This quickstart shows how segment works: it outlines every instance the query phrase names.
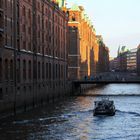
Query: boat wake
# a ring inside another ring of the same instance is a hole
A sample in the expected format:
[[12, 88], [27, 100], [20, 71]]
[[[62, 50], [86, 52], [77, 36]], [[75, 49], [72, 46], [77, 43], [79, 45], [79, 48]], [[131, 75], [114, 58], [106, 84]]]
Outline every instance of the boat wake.
[[123, 113], [133, 115], [140, 117], [140, 113], [130, 111], [126, 111], [116, 110], [116, 112], [121, 113], [125, 114]]
[[86, 113], [90, 113], [94, 110], [79, 110], [81, 111], [74, 112], [68, 113], [70, 114], [65, 114], [58, 116], [47, 117], [35, 119], [29, 120], [18, 120], [13, 122], [13, 124], [22, 125], [28, 124], [41, 123], [51, 124], [52, 123], [57, 123], [55, 122], [60, 123], [66, 121], [68, 121], [70, 118], [75, 117], [82, 114]]
[[97, 96], [140, 96], [140, 94], [84, 94], [80, 96], [94, 96], [92, 97]]

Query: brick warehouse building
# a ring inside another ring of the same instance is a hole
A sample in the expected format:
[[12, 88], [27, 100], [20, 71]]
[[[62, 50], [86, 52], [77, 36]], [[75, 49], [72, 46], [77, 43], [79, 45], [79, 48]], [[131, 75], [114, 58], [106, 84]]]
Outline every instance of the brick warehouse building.
[[[68, 78], [71, 79], [82, 79], [86, 76], [91, 77], [91, 76], [95, 76], [97, 73], [101, 72], [99, 65], [100, 65], [99, 60], [100, 59], [102, 59], [105, 65], [109, 65], [109, 57], [109, 52], [107, 47], [102, 47], [102, 55], [100, 55], [101, 46], [98, 41], [98, 39], [96, 35], [95, 30], [89, 19], [85, 13], [84, 9], [82, 6], [74, 5], [72, 7], [68, 9], [69, 15], [69, 20], [68, 24], [69, 28], [69, 34], [70, 38], [69, 43], [70, 44], [68, 54], [68, 61], [69, 59], [68, 66]], [[108, 60], [105, 60], [104, 58], [105, 56]]]
[[108, 46], [107, 48], [103, 41], [103, 39], [101, 35], [98, 35], [96, 36], [98, 41], [99, 47], [99, 55], [98, 59], [99, 57], [98, 62], [98, 73], [107, 72], [109, 71], [109, 64], [110, 66], [109, 61], [109, 51]]
[[137, 59], [136, 57], [137, 61], [136, 59], [137, 63], [137, 73], [139, 77], [140, 75], [140, 43], [137, 48]]
[[68, 20], [66, 12], [61, 9], [65, 8], [65, 2], [57, 1], [58, 2], [47, 0], [17, 0], [11, 1], [5, 0], [0, 0], [0, 113], [4, 110], [14, 110], [19, 107], [24, 105], [24, 110], [30, 104], [34, 105], [49, 99], [54, 99], [54, 97], [59, 97], [67, 89], [67, 28], [67, 24]]

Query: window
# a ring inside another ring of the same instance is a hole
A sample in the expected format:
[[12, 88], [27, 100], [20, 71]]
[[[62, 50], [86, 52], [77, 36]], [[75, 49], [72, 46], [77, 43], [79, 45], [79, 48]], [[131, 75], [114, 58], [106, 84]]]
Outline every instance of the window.
[[2, 100], [3, 99], [3, 95], [2, 88], [0, 88], [0, 100]]
[[31, 85], [30, 87], [29, 85], [29, 93], [31, 93], [32, 89]]
[[48, 63], [46, 63], [46, 79], [48, 79]]
[[26, 10], [24, 5], [23, 7], [23, 11], [22, 9], [23, 15], [24, 16], [26, 16]]
[[48, 20], [46, 20], [46, 30], [48, 27]]
[[26, 93], [26, 87], [24, 85], [23, 91], [24, 89], [24, 93]]
[[31, 61], [29, 61], [28, 66], [28, 75], [30, 81], [31, 79]]
[[31, 35], [31, 27], [28, 27], [28, 34]]
[[51, 43], [51, 36], [49, 36], [49, 43]]
[[44, 79], [44, 61], [42, 64], [42, 79]]
[[31, 10], [29, 8], [28, 13], [28, 17], [30, 21], [31, 18]]
[[61, 77], [63, 80], [63, 65], [61, 65]]
[[38, 2], [38, 10], [40, 10], [40, 2]]
[[40, 26], [40, 15], [38, 15], [38, 23]]
[[8, 60], [6, 58], [5, 63], [5, 80], [8, 80]]
[[26, 80], [26, 62], [27, 61], [23, 60], [23, 79]]
[[17, 87], [17, 93], [19, 96], [20, 92], [20, 87]]
[[5, 9], [7, 9], [7, 0], [5, 0]]
[[72, 17], [72, 21], [76, 21], [75, 14], [73, 14]]
[[60, 63], [58, 66], [58, 76], [60, 80]]
[[40, 53], [40, 46], [38, 46], [38, 53]]
[[7, 33], [5, 36], [5, 44], [7, 47], [8, 42], [7, 44], [8, 41], [7, 40]]
[[28, 21], [31, 27], [31, 11], [32, 10], [28, 9]]
[[48, 9], [46, 7], [46, 15], [48, 15]]
[[49, 63], [49, 79], [51, 79], [51, 69], [52, 71], [51, 67], [51, 63]]
[[27, 42], [23, 41], [23, 49], [27, 50], [26, 49], [26, 43]]
[[2, 82], [2, 77], [3, 73], [2, 75], [3, 71], [2, 60], [0, 57], [0, 82]]
[[26, 28], [24, 23], [22, 26], [23, 33], [24, 32], [26, 32]]
[[18, 59], [17, 62], [17, 82], [20, 82], [20, 59]]
[[58, 77], [58, 67], [56, 63], [56, 69], [55, 67], [56, 73], [56, 80]]
[[40, 62], [38, 62], [38, 79], [40, 79]]
[[40, 31], [38, 31], [38, 38], [40, 38]]
[[3, 4], [2, 0], [0, 0], [0, 8], [2, 8]]
[[14, 73], [13, 68], [14, 68], [13, 65], [13, 60], [11, 60], [10, 63], [10, 80], [13, 80], [13, 71]]
[[28, 45], [28, 49], [31, 51], [32, 50], [31, 47], [31, 43], [29, 41]]

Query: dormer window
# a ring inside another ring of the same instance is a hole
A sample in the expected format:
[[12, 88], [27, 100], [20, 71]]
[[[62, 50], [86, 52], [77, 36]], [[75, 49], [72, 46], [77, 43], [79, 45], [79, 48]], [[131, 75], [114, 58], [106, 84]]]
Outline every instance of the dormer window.
[[72, 21], [76, 21], [76, 18], [74, 13], [72, 16]]

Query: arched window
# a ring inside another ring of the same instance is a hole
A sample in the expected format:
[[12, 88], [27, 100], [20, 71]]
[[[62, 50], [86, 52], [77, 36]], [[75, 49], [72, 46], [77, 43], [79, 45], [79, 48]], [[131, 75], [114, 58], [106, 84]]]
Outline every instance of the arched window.
[[0, 89], [0, 100], [4, 99], [3, 98], [3, 92], [1, 87]]
[[44, 62], [42, 62], [42, 79], [44, 79], [44, 74], [45, 76], [44, 71], [45, 73], [44, 68]]
[[76, 21], [76, 17], [74, 13], [72, 15], [72, 21]]
[[49, 63], [49, 78], [51, 81], [51, 69], [52, 71], [51, 67], [51, 63]]
[[23, 60], [23, 79], [26, 80], [26, 60]]
[[20, 75], [21, 77], [20, 72], [20, 59], [18, 59], [17, 62], [17, 71], [16, 69], [17, 73], [17, 82], [20, 82]]
[[60, 80], [60, 74], [61, 76], [60, 71], [61, 71], [60, 68], [60, 63], [58, 66], [58, 77]]
[[46, 63], [46, 79], [48, 79], [48, 63]]
[[40, 79], [40, 62], [38, 62], [38, 79]]
[[3, 0], [0, 0], [0, 8], [4, 7], [3, 6]]
[[31, 11], [32, 10], [28, 9], [28, 17], [30, 21], [31, 19]]
[[56, 63], [56, 69], [55, 67], [56, 73], [56, 80], [58, 77], [58, 67]]
[[31, 76], [32, 78], [31, 73], [31, 61], [29, 59], [28, 66], [28, 76], [29, 80], [31, 80]]
[[46, 29], [48, 29], [48, 20], [46, 20]]
[[5, 73], [5, 80], [8, 80], [8, 73], [9, 75], [8, 70], [8, 61], [9, 60], [5, 59], [5, 71], [4, 69]]
[[13, 71], [14, 73], [13, 68], [14, 68], [13, 65], [13, 60], [11, 60], [10, 63], [10, 80], [13, 80]]
[[40, 15], [38, 15], [38, 23], [40, 27]]
[[2, 82], [2, 77], [3, 73], [2, 75], [3, 71], [2, 60], [0, 57], [0, 82]]
[[26, 16], [26, 10], [24, 5], [22, 11], [23, 16]]

